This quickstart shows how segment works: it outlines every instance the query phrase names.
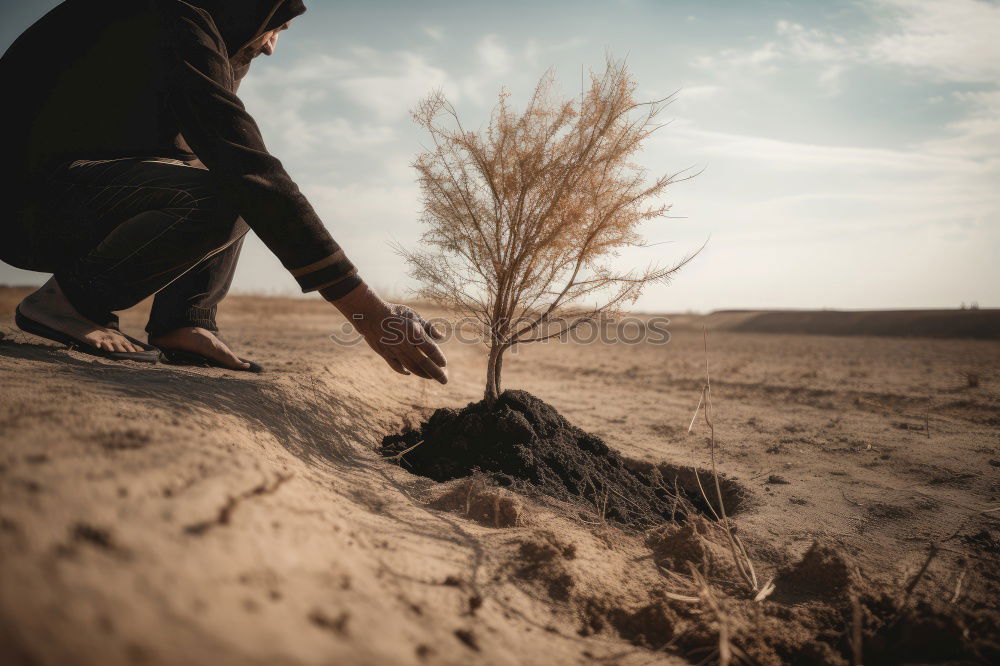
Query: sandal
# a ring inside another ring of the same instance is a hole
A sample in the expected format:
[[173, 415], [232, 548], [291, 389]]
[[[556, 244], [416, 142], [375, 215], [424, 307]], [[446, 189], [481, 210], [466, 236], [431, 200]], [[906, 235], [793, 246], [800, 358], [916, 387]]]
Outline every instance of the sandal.
[[56, 342], [67, 345], [70, 349], [94, 356], [115, 360], [157, 363], [160, 359], [160, 351], [155, 347], [141, 342], [124, 333], [121, 334], [132, 343], [145, 351], [138, 352], [120, 352], [103, 350], [29, 318], [23, 314], [18, 306], [15, 312], [15, 324], [24, 332]]
[[174, 350], [164, 348], [160, 348], [163, 362], [167, 364], [174, 365], [202, 367], [213, 367], [242, 372], [260, 373], [264, 372], [264, 368], [255, 362], [240, 357], [241, 361], [250, 365], [245, 369], [236, 369], [226, 366], [214, 359], [190, 351]]

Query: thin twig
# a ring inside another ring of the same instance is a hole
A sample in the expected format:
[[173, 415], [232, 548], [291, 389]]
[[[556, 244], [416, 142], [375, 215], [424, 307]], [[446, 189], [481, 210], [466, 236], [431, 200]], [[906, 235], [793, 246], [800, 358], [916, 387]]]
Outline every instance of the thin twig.
[[963, 568], [958, 577], [956, 583], [954, 593], [950, 601], [950, 603], [954, 604], [958, 601], [961, 595], [962, 585], [965, 577], [968, 570], [968, 563]]
[[755, 602], [761, 602], [773, 593], [776, 588], [775, 584], [773, 582], [773, 578], [770, 578], [761, 588], [753, 600]]
[[932, 541], [929, 545], [928, 554], [920, 569], [907, 586], [904, 594], [903, 605], [904, 605], [927, 571], [931, 563], [938, 553], [939, 547]]
[[859, 507], [863, 507], [864, 503], [852, 500], [847, 496], [845, 491], [841, 490], [841, 493], [844, 499], [851, 504]]
[[705, 399], [704, 418], [710, 432], [710, 453], [711, 469], [723, 525], [737, 569], [753, 592], [758, 593], [759, 587], [755, 570], [744, 545], [739, 541], [739, 547], [728, 518], [718, 476], [715, 453], [716, 445], [712, 415], [711, 389], [707, 340], [707, 329], [703, 327], [703, 338], [706, 370], [705, 371], [706, 383], [703, 392]]
[[730, 635], [728, 617], [724, 612], [711, 590], [707, 581], [694, 565], [689, 562], [689, 568], [693, 577], [700, 587], [700, 595], [715, 615], [719, 625], [718, 652], [718, 666], [728, 666], [731, 662], [733, 653], [730, 641]]
[[722, 521], [719, 515], [715, 510], [713, 505], [702, 485], [700, 479], [700, 475], [697, 468], [693, 468], [697, 485], [702, 496], [708, 508], [711, 512], [716, 521]]
[[391, 456], [386, 456], [385, 459], [391, 461], [401, 460], [404, 455], [412, 451], [422, 444], [426, 440], [421, 440], [412, 446], [398, 453]]
[[698, 402], [687, 431], [689, 434], [692, 430], [696, 420], [704, 398], [704, 388]]

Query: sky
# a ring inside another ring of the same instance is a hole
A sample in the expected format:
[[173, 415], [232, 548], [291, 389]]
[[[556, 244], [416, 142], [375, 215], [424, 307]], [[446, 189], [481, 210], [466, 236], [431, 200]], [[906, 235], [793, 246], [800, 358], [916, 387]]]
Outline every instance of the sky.
[[[267, 146], [283, 163], [368, 282], [388, 296], [405, 296], [414, 285], [391, 245], [416, 246], [421, 235], [419, 191], [411, 164], [427, 140], [408, 113], [429, 92], [441, 88], [457, 108], [466, 127], [484, 127], [501, 86], [509, 90], [514, 107], [524, 103], [541, 75], [552, 67], [567, 98], [580, 94], [581, 72], [602, 69], [607, 54], [626, 59], [643, 100], [676, 95], [660, 117], [669, 123], [650, 138], [636, 160], [653, 175], [692, 168], [698, 177], [669, 187], [663, 198], [673, 217], [646, 223], [642, 234], [654, 246], [640, 256], [625, 254], [618, 262], [672, 262], [709, 243], [670, 285], [649, 286], [635, 308], [647, 311], [703, 311], [738, 308], [950, 308], [974, 302], [985, 308], [1000, 304], [1000, 3], [983, 0], [917, 0], [672, 2], [648, 0], [530, 2], [315, 0], [281, 37], [276, 55], [256, 60], [239, 94], [261, 128]], [[255, 237], [246, 244], [233, 290], [293, 295], [295, 282]], [[0, 48], [5, 50], [20, 32], [57, 3], [50, 0], [5, 0], [0, 11]], [[0, 265], [0, 284], [38, 284], [48, 277]]]

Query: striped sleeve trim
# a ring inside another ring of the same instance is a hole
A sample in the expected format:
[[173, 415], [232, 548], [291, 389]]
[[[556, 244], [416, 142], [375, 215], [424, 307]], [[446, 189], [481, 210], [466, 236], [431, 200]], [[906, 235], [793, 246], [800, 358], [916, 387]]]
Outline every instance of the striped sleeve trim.
[[355, 266], [345, 258], [343, 260], [303, 276], [296, 278], [302, 291], [307, 292], [316, 290], [334, 284], [339, 280], [343, 279], [357, 272]]
[[318, 271], [346, 258], [342, 249], [320, 260], [299, 268], [290, 271], [293, 276], [297, 278], [308, 275], [310, 273]]
[[363, 280], [355, 273], [319, 288], [319, 292], [326, 300], [331, 301], [336, 300], [345, 296], [363, 283]]

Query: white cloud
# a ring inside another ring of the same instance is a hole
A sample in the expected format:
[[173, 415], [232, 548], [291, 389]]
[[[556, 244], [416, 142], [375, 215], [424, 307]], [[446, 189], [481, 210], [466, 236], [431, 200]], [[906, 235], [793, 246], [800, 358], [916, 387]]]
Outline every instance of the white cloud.
[[725, 49], [713, 56], [701, 55], [692, 62], [693, 66], [700, 69], [717, 70], [721, 69], [732, 70], [752, 69], [762, 72], [775, 71], [774, 61], [781, 59], [785, 56], [774, 42], [768, 42], [757, 48], [752, 50]]
[[[760, 46], [746, 50], [726, 50], [696, 59], [694, 66], [712, 70], [718, 80], [729, 81], [746, 76], [749, 68], [756, 74], [773, 73], [783, 67], [807, 65], [815, 68], [814, 82], [821, 92], [832, 97], [840, 94], [851, 69], [868, 66], [895, 67], [935, 84], [988, 84], [995, 86], [1000, 79], [1000, 5], [976, 0], [873, 0], [867, 5], [877, 20], [878, 32], [852, 39], [785, 20], [776, 21], [774, 36]], [[959, 157], [979, 160], [1000, 159], [1000, 92], [996, 87], [972, 92], [954, 92], [952, 99], [960, 104], [959, 117], [946, 125], [944, 135], [919, 143], [920, 153], [935, 158]], [[945, 98], [939, 95], [928, 98], [928, 104], [942, 103]], [[789, 155], [779, 148], [773, 155]]]
[[997, 166], [1000, 173], [1000, 90], [989, 90], [985, 91], [957, 91], [951, 96], [965, 107], [965, 115], [946, 126], [947, 136], [924, 141], [921, 145], [922, 149], [932, 154], [963, 157], [981, 160]]
[[[514, 53], [496, 34], [490, 33], [478, 40], [475, 59], [460, 67], [440, 65], [429, 56], [409, 51], [381, 51], [363, 46], [348, 47], [336, 55], [321, 52], [279, 67], [264, 61], [257, 63], [241, 87], [240, 94], [251, 111], [258, 115], [269, 143], [278, 143], [285, 154], [300, 156], [319, 150], [347, 151], [387, 143], [398, 137], [398, 127], [409, 125], [408, 114], [420, 99], [436, 89], [442, 89], [452, 102], [484, 105], [492, 99], [491, 87], [498, 89], [518, 63], [543, 54], [575, 47], [582, 43], [581, 37], [572, 37], [551, 44], [529, 40], [521, 53]], [[432, 38], [444, 37], [444, 30], [436, 26], [423, 26], [422, 30]], [[325, 109], [337, 109], [330, 117], [324, 116]], [[360, 109], [364, 118], [350, 120]], [[343, 101], [358, 108], [343, 108]]]
[[766, 164], [771, 168], [799, 172], [803, 170], [853, 169], [864, 172], [875, 172], [889, 170], [901, 173], [921, 172], [935, 175], [944, 171], [957, 174], [980, 171], [980, 166], [961, 155], [951, 155], [944, 153], [931, 153], [925, 150], [896, 150], [850, 146], [835, 146], [784, 141], [776, 139], [703, 130], [681, 118], [653, 141], [696, 147], [699, 153], [723, 158], [748, 160], [760, 165]]
[[[526, 63], [533, 67], [537, 67], [543, 63], [543, 58], [551, 54], [579, 48], [587, 44], [587, 39], [581, 36], [574, 36], [559, 42], [540, 42], [535, 39], [529, 39], [525, 44], [523, 51], [523, 57]], [[548, 66], [550, 63], [544, 61], [544, 66]]]
[[335, 80], [357, 69], [353, 61], [322, 56], [315, 59], [304, 60], [284, 69], [264, 68], [251, 74], [242, 84], [239, 93], [242, 100], [261, 126], [264, 137], [270, 147], [286, 157], [300, 157], [313, 151], [334, 152], [346, 152], [389, 143], [396, 138], [396, 130], [392, 125], [363, 120], [353, 121], [338, 113], [324, 113], [322, 109], [336, 108], [331, 104], [329, 87], [316, 84]]
[[338, 80], [335, 85], [355, 103], [366, 108], [384, 121], [405, 117], [418, 100], [434, 89], [443, 88], [451, 97], [457, 97], [459, 92], [444, 70], [427, 62], [422, 56], [404, 51], [381, 57], [382, 63], [375, 63], [368, 71], [383, 69], [383, 73], [349, 77]]
[[503, 74], [509, 71], [512, 60], [512, 56], [506, 47], [501, 44], [499, 38], [494, 34], [488, 34], [481, 39], [477, 45], [476, 51], [480, 61], [489, 71], [495, 74]]
[[285, 86], [296, 83], [306, 84], [323, 82], [359, 71], [360, 65], [356, 59], [340, 58], [334, 57], [327, 54], [318, 54], [296, 61], [290, 66], [280, 67], [263, 63], [255, 62], [246, 80], [241, 88], [241, 94], [248, 83], [259, 87], [273, 85]]
[[817, 61], [827, 61], [843, 59], [850, 56], [851, 48], [844, 37], [829, 35], [820, 30], [807, 28], [799, 24], [783, 20], [779, 20], [776, 25], [776, 33], [784, 39], [781, 49], [784, 54], [800, 60]]
[[842, 90], [842, 78], [846, 70], [846, 66], [841, 64], [830, 64], [823, 69], [820, 73], [817, 80], [820, 87], [827, 96], [834, 97], [840, 94]]
[[695, 67], [737, 74], [748, 69], [761, 73], [776, 72], [780, 66], [814, 64], [822, 68], [816, 82], [827, 94], [836, 95], [840, 91], [841, 78], [850, 67], [865, 64], [878, 64], [902, 67], [939, 82], [996, 83], [1000, 77], [1000, 5], [978, 0], [873, 0], [867, 6], [879, 18], [880, 30], [875, 35], [850, 39], [840, 35], [785, 20], [776, 21], [774, 37], [751, 49], [725, 49], [716, 54], [698, 56], [692, 63]]
[[712, 85], [694, 85], [682, 88], [678, 94], [678, 98], [686, 101], [703, 99], [713, 97], [723, 90], [722, 86]]
[[439, 42], [443, 40], [444, 36], [444, 31], [441, 27], [433, 26], [423, 26], [422, 30], [426, 34], [432, 39]]
[[996, 83], [1000, 78], [1000, 5], [976, 0], [880, 0], [875, 4], [888, 11], [894, 24], [887, 33], [877, 37], [866, 51], [871, 60], [917, 69], [942, 81]]

